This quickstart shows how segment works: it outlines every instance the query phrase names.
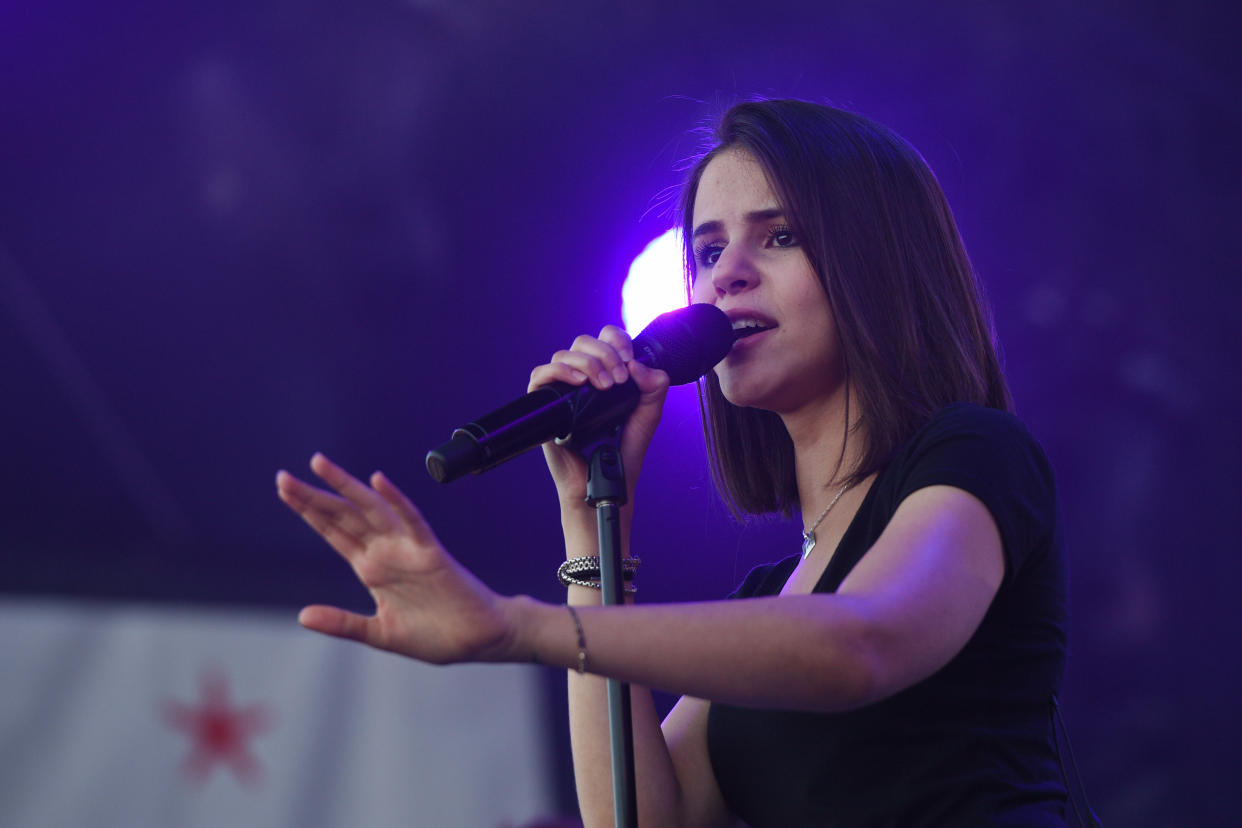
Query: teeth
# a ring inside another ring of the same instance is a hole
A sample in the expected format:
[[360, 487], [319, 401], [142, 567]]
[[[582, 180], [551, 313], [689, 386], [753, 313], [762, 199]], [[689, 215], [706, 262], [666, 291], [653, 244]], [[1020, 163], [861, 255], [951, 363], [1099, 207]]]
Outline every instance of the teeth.
[[768, 323], [752, 318], [738, 318], [731, 323], [736, 340], [752, 336], [775, 327]]

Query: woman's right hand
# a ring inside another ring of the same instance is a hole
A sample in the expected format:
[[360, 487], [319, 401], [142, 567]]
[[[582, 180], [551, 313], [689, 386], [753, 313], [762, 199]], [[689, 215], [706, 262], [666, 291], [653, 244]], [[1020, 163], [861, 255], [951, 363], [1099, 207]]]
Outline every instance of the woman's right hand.
[[[595, 338], [584, 334], [576, 339], [570, 349], [556, 352], [549, 363], [537, 367], [532, 371], [528, 392], [557, 381], [575, 385], [589, 383], [602, 391], [632, 377], [641, 392], [638, 404], [623, 427], [620, 449], [624, 465], [627, 487], [631, 501], [642, 461], [660, 418], [669, 385], [668, 374], [634, 360], [631, 339], [623, 329], [609, 324]], [[549, 442], [542, 447], [557, 489], [563, 514], [567, 509], [590, 509], [585, 503], [587, 470], [585, 461], [572, 449]]]

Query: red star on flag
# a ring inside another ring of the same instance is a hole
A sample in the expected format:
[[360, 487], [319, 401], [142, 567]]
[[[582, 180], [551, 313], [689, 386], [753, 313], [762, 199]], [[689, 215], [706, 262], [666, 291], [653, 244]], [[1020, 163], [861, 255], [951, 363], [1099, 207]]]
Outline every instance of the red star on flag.
[[166, 701], [162, 707], [163, 717], [169, 725], [184, 732], [193, 740], [192, 748], [183, 765], [186, 774], [193, 782], [204, 783], [217, 763], [229, 766], [238, 780], [247, 785], [257, 784], [263, 776], [263, 769], [257, 758], [251, 753], [249, 743], [252, 737], [268, 729], [271, 716], [261, 704], [242, 708], [232, 706], [226, 677], [218, 671], [212, 670], [204, 673], [200, 681], [201, 702], [195, 707], [176, 701]]

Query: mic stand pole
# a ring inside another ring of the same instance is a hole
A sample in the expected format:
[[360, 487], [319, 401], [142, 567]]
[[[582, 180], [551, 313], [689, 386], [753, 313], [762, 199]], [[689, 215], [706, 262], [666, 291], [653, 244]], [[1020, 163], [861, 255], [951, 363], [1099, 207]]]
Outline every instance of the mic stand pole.
[[[619, 510], [627, 501], [626, 481], [619, 449], [621, 425], [607, 428], [577, 449], [588, 461], [587, 503], [596, 509], [598, 533], [602, 597], [604, 606], [624, 604], [624, 585], [620, 560], [621, 535]], [[637, 828], [637, 815], [631, 701], [629, 684], [608, 678], [607, 688], [615, 828]]]

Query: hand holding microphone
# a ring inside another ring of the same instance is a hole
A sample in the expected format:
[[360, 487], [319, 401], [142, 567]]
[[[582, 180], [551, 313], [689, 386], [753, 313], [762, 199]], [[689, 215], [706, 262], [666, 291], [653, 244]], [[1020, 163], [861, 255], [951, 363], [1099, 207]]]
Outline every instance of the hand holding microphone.
[[[640, 391], [622, 365], [618, 372], [617, 361], [608, 355], [624, 350], [623, 335], [613, 337], [614, 345], [597, 339], [572, 352], [561, 352], [552, 365], [542, 366], [532, 374], [532, 384], [558, 375], [563, 377], [455, 430], [450, 440], [429, 452], [426, 461], [430, 476], [445, 483], [468, 472], [481, 473], [541, 443], [624, 421], [639, 403]], [[735, 338], [726, 314], [711, 305], [698, 304], [659, 316], [632, 343], [633, 358], [640, 364], [666, 372], [672, 385], [696, 381], [727, 354]], [[596, 375], [596, 385], [585, 384], [588, 371]], [[599, 371], [608, 371], [606, 377], [598, 377]]]

